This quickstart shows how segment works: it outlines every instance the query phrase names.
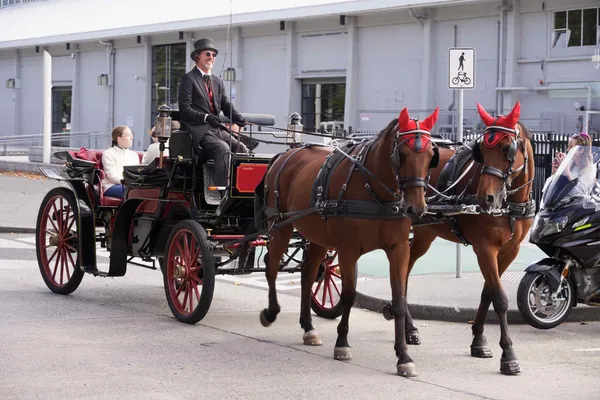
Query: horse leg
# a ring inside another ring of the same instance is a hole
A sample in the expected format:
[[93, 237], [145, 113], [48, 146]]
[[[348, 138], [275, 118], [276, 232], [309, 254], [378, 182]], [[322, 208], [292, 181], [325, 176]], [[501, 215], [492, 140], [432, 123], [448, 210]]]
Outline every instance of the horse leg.
[[265, 327], [270, 326], [276, 319], [277, 315], [280, 311], [280, 307], [277, 300], [276, 287], [276, 280], [279, 270], [281, 259], [288, 245], [293, 232], [293, 227], [291, 224], [278, 229], [274, 229], [270, 235], [270, 240], [268, 248], [268, 259], [266, 269], [266, 277], [268, 282], [269, 292], [268, 296], [269, 300], [269, 306], [260, 313], [260, 322]]
[[338, 248], [338, 257], [342, 281], [342, 290], [340, 298], [342, 305], [342, 316], [337, 328], [338, 335], [334, 349], [334, 359], [338, 360], [347, 361], [352, 360], [352, 355], [350, 351], [350, 346], [347, 338], [349, 331], [349, 316], [356, 297], [356, 289], [354, 284], [355, 280], [355, 264], [359, 257], [359, 254], [355, 254], [348, 251], [342, 251]]
[[[487, 313], [492, 300], [492, 293], [488, 287], [484, 284], [481, 295], [480, 304], [472, 327], [473, 339], [471, 346], [471, 356], [478, 358], [492, 358], [492, 352], [488, 345], [487, 340], [484, 335], [484, 324]], [[519, 244], [504, 253], [500, 253], [497, 258], [499, 271], [500, 278], [516, 257], [519, 251], [520, 246]]]
[[[405, 292], [407, 296], [407, 289], [410, 272], [417, 260], [427, 252], [436, 237], [435, 233], [433, 233], [425, 229], [421, 229], [415, 228], [412, 242], [410, 245], [410, 258], [408, 264], [408, 272], [406, 280], [406, 285]], [[420, 335], [418, 330], [414, 325], [412, 317], [407, 306], [406, 312], [405, 331], [406, 343], [409, 345], [420, 345], [421, 343]]]
[[309, 243], [302, 265], [301, 276], [301, 297], [300, 324], [305, 332], [303, 335], [303, 344], [315, 346], [323, 345], [319, 335], [312, 325], [311, 304], [311, 291], [318, 274], [320, 264], [324, 259], [327, 253], [327, 248], [317, 245], [313, 243]]
[[507, 316], [508, 306], [508, 299], [502, 285], [500, 278], [497, 261], [497, 253], [493, 254], [488, 247], [479, 248], [475, 249], [477, 255], [479, 264], [486, 281], [484, 290], [486, 293], [487, 297], [491, 297], [491, 301], [498, 316], [500, 321], [500, 328], [501, 332], [500, 345], [503, 351], [501, 359], [501, 365], [500, 370], [502, 374], [511, 375], [516, 374], [520, 372], [520, 366], [512, 345], [512, 341], [508, 332]]
[[406, 283], [408, 275], [408, 270], [409, 254], [410, 250], [408, 242], [404, 243], [399, 243], [385, 251], [390, 264], [390, 280], [392, 295], [392, 311], [394, 316], [395, 332], [395, 343], [394, 348], [398, 359], [397, 366], [397, 374], [406, 377], [413, 377], [417, 376], [416, 368], [415, 364], [408, 354], [405, 333], [406, 335], [406, 317], [407, 311], [406, 288]]

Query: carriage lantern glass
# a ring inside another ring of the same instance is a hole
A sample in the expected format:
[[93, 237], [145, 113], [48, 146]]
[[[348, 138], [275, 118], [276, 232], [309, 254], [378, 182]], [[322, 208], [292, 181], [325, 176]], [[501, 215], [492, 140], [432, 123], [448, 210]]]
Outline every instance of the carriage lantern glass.
[[171, 110], [165, 103], [158, 108], [158, 115], [156, 119], [156, 123], [155, 134], [157, 138], [160, 142], [166, 142], [171, 135], [171, 126], [172, 120], [170, 115]]

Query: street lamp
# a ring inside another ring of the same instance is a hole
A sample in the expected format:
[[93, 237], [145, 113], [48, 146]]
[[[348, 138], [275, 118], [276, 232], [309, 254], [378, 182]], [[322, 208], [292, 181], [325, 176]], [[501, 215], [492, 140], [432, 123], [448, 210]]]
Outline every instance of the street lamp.
[[223, 80], [226, 81], [234, 82], [236, 79], [236, 73], [235, 68], [229, 67], [223, 72]]

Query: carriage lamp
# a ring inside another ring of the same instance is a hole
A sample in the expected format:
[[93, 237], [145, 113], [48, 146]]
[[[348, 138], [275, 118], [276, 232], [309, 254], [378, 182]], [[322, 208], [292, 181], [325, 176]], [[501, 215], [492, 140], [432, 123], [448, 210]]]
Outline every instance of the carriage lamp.
[[156, 120], [155, 131], [155, 135], [159, 142], [159, 153], [160, 151], [159, 160], [159, 168], [162, 168], [163, 164], [163, 153], [165, 149], [165, 145], [166, 141], [170, 138], [171, 134], [171, 128], [172, 120], [170, 114], [171, 110], [165, 103], [158, 108], [158, 114]]
[[229, 67], [225, 69], [225, 70], [223, 73], [223, 80], [232, 82], [236, 80], [236, 72], [235, 68]]
[[287, 131], [286, 144], [297, 144], [301, 143], [301, 133], [303, 130], [303, 126], [301, 123], [302, 118], [296, 111], [289, 116], [289, 122], [287, 126]]

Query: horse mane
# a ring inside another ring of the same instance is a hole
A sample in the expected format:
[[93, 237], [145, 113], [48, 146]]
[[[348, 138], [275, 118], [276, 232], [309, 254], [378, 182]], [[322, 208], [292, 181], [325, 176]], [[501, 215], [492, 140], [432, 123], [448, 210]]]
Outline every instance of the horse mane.
[[385, 137], [389, 132], [395, 128], [398, 123], [398, 118], [394, 118], [387, 126], [387, 127], [382, 130], [378, 135], [377, 139], [375, 140], [377, 141]]
[[532, 142], [534, 138], [533, 139], [533, 134], [523, 123], [519, 121], [519, 124], [522, 129], [523, 132], [529, 141]]

